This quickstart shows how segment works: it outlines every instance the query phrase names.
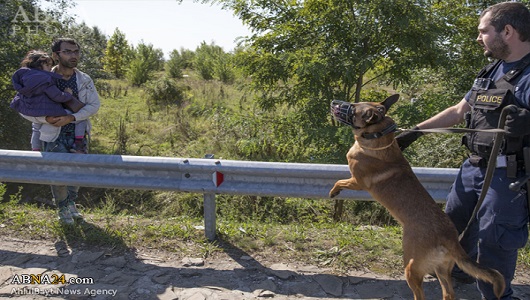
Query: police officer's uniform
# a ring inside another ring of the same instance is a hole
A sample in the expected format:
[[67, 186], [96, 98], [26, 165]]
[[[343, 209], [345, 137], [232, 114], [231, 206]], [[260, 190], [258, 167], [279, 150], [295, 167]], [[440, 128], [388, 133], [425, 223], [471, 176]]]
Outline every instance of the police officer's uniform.
[[[505, 278], [506, 288], [503, 299], [510, 299], [513, 292], [509, 283], [513, 280], [517, 258], [517, 249], [524, 247], [528, 239], [528, 206], [525, 190], [516, 192], [509, 190], [509, 184], [524, 175], [522, 151], [524, 146], [530, 146], [530, 136], [518, 137], [505, 137], [491, 183], [483, 203], [477, 213], [477, 222], [472, 223], [466, 238], [461, 241], [464, 248], [470, 255], [477, 258], [480, 264], [500, 271]], [[465, 96], [472, 109], [466, 117], [468, 128], [483, 129], [497, 128], [501, 109], [510, 104], [523, 108], [530, 109], [530, 54], [520, 61], [511, 63], [499, 61], [488, 66], [480, 72], [471, 91]], [[482, 189], [488, 161], [493, 144], [493, 133], [471, 133], [464, 136], [463, 143], [471, 150], [471, 155], [463, 164], [447, 198], [446, 212], [455, 224], [460, 233], [464, 230], [472, 214]], [[480, 281], [477, 286], [486, 299], [495, 299], [491, 285]]]

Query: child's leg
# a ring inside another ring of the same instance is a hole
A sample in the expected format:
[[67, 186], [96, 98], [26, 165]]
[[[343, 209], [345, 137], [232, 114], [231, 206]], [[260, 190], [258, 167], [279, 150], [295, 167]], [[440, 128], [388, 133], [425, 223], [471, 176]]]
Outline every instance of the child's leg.
[[42, 147], [42, 143], [40, 140], [40, 129], [42, 125], [43, 124], [37, 123], [32, 123], [32, 129], [31, 142], [31, 146], [33, 151], [41, 151]]
[[87, 125], [88, 125], [86, 120], [84, 120], [75, 123], [75, 139], [84, 139], [87, 127]]
[[74, 133], [75, 135], [75, 139], [73, 147], [71, 151], [71, 152], [78, 153], [84, 153], [84, 154], [88, 153], [86, 143], [85, 136], [88, 124], [86, 120], [84, 120], [75, 123], [75, 129]]

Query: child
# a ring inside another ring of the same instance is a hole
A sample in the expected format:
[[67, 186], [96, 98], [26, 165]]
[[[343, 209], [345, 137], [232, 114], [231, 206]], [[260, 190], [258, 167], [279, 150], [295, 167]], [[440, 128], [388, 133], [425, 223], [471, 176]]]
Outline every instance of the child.
[[[28, 52], [21, 63], [21, 68], [14, 73], [12, 77], [13, 85], [17, 93], [10, 106], [17, 111], [24, 117], [29, 116], [33, 117], [46, 116], [63, 116], [79, 110], [85, 105], [72, 95], [70, 89], [66, 89], [63, 93], [56, 85], [57, 79], [61, 79], [61, 76], [52, 72], [53, 60], [47, 53], [37, 50], [33, 50]], [[70, 151], [74, 153], [87, 153], [86, 144], [84, 139], [87, 123], [86, 121], [75, 122], [75, 143]], [[32, 123], [32, 135], [31, 142], [33, 150], [40, 151], [40, 128], [42, 124]]]

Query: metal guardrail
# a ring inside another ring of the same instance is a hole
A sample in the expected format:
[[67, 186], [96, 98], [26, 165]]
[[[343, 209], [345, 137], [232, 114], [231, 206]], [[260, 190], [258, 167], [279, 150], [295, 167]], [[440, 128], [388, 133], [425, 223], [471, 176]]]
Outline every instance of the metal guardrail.
[[[179, 158], [108, 155], [75, 155], [62, 153], [4, 150], [0, 150], [0, 182], [10, 182], [57, 185], [73, 185], [104, 188], [162, 190], [200, 193], [204, 194], [205, 204], [205, 232], [208, 239], [215, 239], [215, 194], [270, 196], [321, 199], [326, 199], [336, 180], [350, 178], [348, 165], [288, 163]], [[443, 202], [457, 174], [458, 169], [428, 168], [412, 168], [415, 174], [426, 189], [437, 202]], [[366, 191], [343, 190], [337, 199], [373, 200]]]

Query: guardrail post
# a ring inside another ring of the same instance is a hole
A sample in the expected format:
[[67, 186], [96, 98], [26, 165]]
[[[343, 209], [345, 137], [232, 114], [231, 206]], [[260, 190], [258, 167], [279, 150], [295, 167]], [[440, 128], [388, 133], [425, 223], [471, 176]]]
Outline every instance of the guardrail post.
[[[212, 241], [216, 239], [216, 203], [215, 199], [216, 197], [214, 193], [204, 193], [204, 217], [205, 235], [208, 240]], [[210, 159], [214, 159], [214, 154], [206, 154], [204, 158]]]
[[212, 241], [216, 239], [216, 215], [215, 211], [216, 209], [215, 194], [207, 193], [209, 194], [204, 194], [204, 213], [205, 235], [208, 240]]

